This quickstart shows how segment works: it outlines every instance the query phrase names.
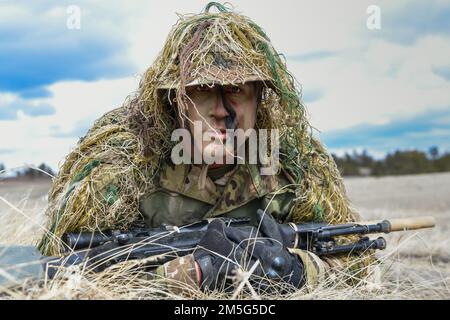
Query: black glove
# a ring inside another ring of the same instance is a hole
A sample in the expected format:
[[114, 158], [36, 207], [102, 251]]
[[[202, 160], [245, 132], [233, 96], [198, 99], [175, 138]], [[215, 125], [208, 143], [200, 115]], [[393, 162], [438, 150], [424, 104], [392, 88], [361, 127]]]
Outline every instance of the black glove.
[[251, 227], [227, 227], [224, 222], [218, 219], [211, 222], [206, 233], [200, 242], [198, 248], [194, 253], [194, 257], [200, 267], [202, 275], [202, 288], [211, 290], [218, 289], [229, 289], [232, 282], [231, 280], [239, 266], [247, 272], [258, 259], [259, 263], [249, 280], [258, 292], [284, 292], [281, 286], [273, 287], [273, 281], [290, 284], [290, 287], [300, 288], [304, 284], [303, 273], [303, 266], [300, 259], [287, 251], [286, 245], [292, 245], [292, 237], [288, 236], [285, 229], [274, 220], [270, 215], [258, 210], [257, 214], [259, 229]]

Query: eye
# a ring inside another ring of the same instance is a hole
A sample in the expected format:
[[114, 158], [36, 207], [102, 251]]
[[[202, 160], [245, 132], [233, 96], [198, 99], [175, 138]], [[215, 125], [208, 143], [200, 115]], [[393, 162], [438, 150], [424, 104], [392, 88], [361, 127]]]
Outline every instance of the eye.
[[210, 90], [210, 88], [206, 85], [200, 85], [196, 87], [196, 91], [202, 92], [206, 92]]
[[237, 94], [241, 92], [243, 90], [238, 86], [232, 86], [228, 87], [226, 91], [233, 94]]

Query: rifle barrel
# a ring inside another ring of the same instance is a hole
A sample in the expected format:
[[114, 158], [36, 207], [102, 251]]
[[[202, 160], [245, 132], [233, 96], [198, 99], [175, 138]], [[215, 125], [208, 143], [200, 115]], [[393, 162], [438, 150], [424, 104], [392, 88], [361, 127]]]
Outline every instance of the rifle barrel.
[[425, 228], [431, 228], [435, 226], [435, 218], [431, 216], [423, 216], [425, 217], [411, 218], [403, 218], [388, 220], [390, 224], [390, 231], [403, 231], [420, 229]]
[[414, 217], [402, 218], [398, 218], [386, 220], [376, 220], [357, 222], [357, 224], [362, 225], [373, 225], [386, 222], [389, 225], [388, 230], [386, 233], [398, 231], [405, 231], [421, 229], [426, 228], [431, 228], [435, 226], [436, 222], [434, 217], [430, 216], [425, 216], [421, 217], [412, 218]]

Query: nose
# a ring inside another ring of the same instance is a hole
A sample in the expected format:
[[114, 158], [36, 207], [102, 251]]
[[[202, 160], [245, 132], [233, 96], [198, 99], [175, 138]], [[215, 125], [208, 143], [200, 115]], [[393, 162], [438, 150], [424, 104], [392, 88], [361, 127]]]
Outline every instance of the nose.
[[225, 121], [226, 118], [230, 115], [224, 105], [225, 102], [222, 100], [226, 97], [222, 97], [220, 90], [216, 89], [216, 95], [215, 104], [211, 115], [214, 119], [216, 123], [216, 125], [224, 125]]

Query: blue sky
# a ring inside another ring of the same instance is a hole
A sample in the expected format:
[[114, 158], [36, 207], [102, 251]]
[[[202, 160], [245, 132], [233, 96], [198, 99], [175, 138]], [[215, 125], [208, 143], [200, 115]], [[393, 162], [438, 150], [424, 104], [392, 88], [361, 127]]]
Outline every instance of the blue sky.
[[[129, 44], [124, 32], [116, 32], [111, 20], [117, 16], [117, 20], [121, 20], [119, 13], [111, 10], [104, 12], [99, 8], [90, 6], [86, 19], [84, 29], [76, 30], [65, 28], [66, 21], [69, 16], [64, 10], [68, 5], [60, 5], [61, 2], [42, 2], [37, 4], [21, 2], [17, 4], [4, 5], [4, 19], [0, 20], [0, 83], [0, 90], [16, 93], [25, 98], [44, 97], [50, 94], [45, 87], [58, 81], [73, 80], [93, 81], [102, 78], [114, 78], [128, 75], [137, 70], [125, 51]], [[89, 16], [96, 16], [90, 20]]]
[[388, 39], [392, 41], [410, 45], [422, 37], [430, 35], [448, 35], [450, 28], [450, 3], [446, 1], [410, 1], [405, 5], [401, 5], [394, 7], [390, 11], [383, 15], [383, 23], [385, 27], [381, 29], [379, 35], [384, 38]]
[[[356, 149], [364, 149], [380, 156], [397, 148], [426, 150], [436, 144], [442, 151], [450, 151], [450, 1], [382, 1], [348, 0], [337, 3], [333, 1], [283, 1], [283, 7], [273, 1], [261, 7], [256, 0], [232, 1], [237, 10], [252, 18], [265, 29], [277, 49], [286, 56], [288, 67], [300, 83], [311, 124], [319, 130], [317, 134], [331, 151], [339, 154]], [[70, 150], [98, 117], [121, 104], [137, 87], [140, 76], [151, 63], [161, 48], [168, 32], [177, 19], [176, 13], [193, 13], [201, 11], [206, 1], [118, 1], [14, 1], [0, 2], [0, 161], [10, 167], [46, 162], [56, 169]], [[381, 30], [369, 30], [366, 26], [368, 6], [374, 4], [381, 9]], [[77, 5], [81, 11], [81, 29], [67, 29], [68, 5]]]
[[420, 114], [398, 118], [387, 123], [378, 125], [374, 124], [362, 124], [349, 128], [327, 132], [322, 134], [322, 138], [326, 143], [328, 147], [334, 150], [357, 150], [370, 149], [377, 155], [383, 154], [387, 151], [393, 151], [397, 149], [414, 149], [427, 150], [433, 145], [439, 146], [444, 150], [450, 150], [450, 108], [439, 110], [433, 110]]

